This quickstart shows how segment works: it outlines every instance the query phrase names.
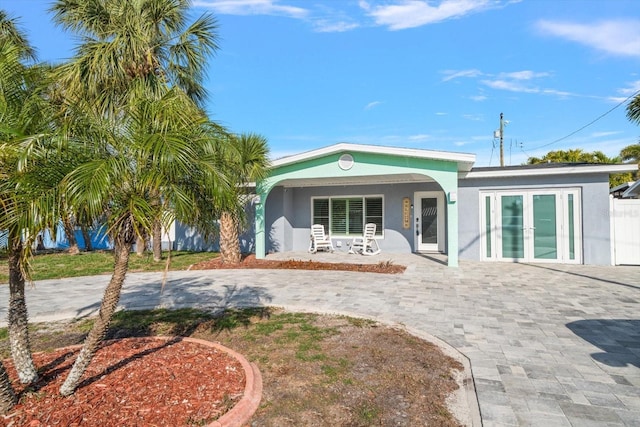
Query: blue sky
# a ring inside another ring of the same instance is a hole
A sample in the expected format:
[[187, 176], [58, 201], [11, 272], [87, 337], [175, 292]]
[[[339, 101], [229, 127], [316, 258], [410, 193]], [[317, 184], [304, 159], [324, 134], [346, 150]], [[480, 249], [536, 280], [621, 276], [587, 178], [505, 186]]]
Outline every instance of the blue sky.
[[[193, 17], [209, 11], [218, 19], [221, 50], [210, 61], [207, 87], [210, 93], [207, 108], [211, 118], [235, 132], [256, 132], [267, 137], [274, 158], [344, 142], [472, 153], [477, 155], [476, 167], [500, 164], [494, 131], [498, 129], [501, 111], [508, 122], [504, 134], [506, 164], [523, 164], [529, 156], [540, 156], [551, 150], [574, 148], [602, 151], [615, 157], [622, 147], [639, 142], [640, 126], [627, 121], [623, 100], [640, 90], [640, 2], [636, 0], [208, 0], [194, 0]], [[19, 18], [41, 60], [57, 63], [72, 55], [75, 39], [52, 25], [48, 12], [50, 0], [0, 0], [0, 8]]]

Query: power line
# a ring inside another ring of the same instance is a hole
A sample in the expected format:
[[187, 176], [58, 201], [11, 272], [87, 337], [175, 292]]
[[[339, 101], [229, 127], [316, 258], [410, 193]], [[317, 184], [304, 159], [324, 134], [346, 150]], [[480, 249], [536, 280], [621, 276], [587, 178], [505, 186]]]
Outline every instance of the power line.
[[590, 126], [601, 119], [606, 116], [637, 95], [640, 94], [640, 89], [635, 92], [609, 110], [590, 122], [573, 132], [561, 138], [555, 140], [549, 143], [536, 147], [529, 149], [534, 150], [546, 147], [555, 144], [572, 136]]

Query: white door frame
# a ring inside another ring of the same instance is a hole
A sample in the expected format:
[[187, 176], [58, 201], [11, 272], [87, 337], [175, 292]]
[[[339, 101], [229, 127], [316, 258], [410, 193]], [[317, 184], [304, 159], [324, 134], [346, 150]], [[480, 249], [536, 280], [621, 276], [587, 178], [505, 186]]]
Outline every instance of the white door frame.
[[[414, 252], [445, 252], [445, 222], [444, 199], [444, 193], [441, 191], [421, 191], [414, 193], [414, 216], [413, 220], [414, 226], [413, 230], [414, 234]], [[437, 202], [437, 243], [433, 244], [423, 244], [421, 241], [422, 220], [421, 209], [421, 200], [424, 198], [436, 198]]]
[[[486, 260], [518, 261], [546, 263], [581, 263], [582, 259], [581, 192], [579, 188], [562, 188], [540, 189], [530, 188], [532, 189], [512, 190], [480, 191], [480, 198], [481, 259]], [[534, 233], [532, 208], [534, 195], [553, 195], [557, 196], [556, 211], [557, 258], [552, 259], [534, 258]], [[500, 200], [501, 196], [523, 196], [523, 232], [524, 258], [503, 258], [501, 243], [502, 235], [502, 218], [500, 214], [501, 205]], [[486, 197], [490, 197], [490, 229], [487, 229]], [[571, 210], [572, 216], [570, 219], [568, 196], [572, 196]], [[568, 228], [572, 222], [573, 230]], [[487, 253], [489, 246], [492, 253]]]

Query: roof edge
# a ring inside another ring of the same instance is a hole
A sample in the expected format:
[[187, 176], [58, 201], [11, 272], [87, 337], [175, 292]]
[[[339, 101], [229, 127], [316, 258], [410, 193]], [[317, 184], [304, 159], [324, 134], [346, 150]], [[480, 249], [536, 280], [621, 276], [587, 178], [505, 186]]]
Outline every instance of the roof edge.
[[271, 167], [277, 167], [287, 165], [317, 158], [345, 151], [400, 156], [458, 162], [460, 170], [470, 170], [476, 159], [476, 154], [453, 152], [441, 151], [395, 147], [371, 145], [347, 143], [344, 142], [317, 149], [276, 159], [271, 162]]
[[552, 168], [540, 168], [504, 169], [499, 167], [474, 171], [473, 169], [462, 179], [485, 178], [503, 178], [517, 176], [532, 176], [555, 175], [580, 174], [597, 173], [621, 173], [637, 171], [639, 166], [635, 164], [582, 164], [571, 166], [563, 166]]

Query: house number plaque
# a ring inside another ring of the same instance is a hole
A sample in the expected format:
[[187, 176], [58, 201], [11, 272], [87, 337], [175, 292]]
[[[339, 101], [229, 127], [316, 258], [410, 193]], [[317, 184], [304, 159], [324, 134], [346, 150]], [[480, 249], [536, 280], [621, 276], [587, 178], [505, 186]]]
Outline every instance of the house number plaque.
[[405, 229], [409, 229], [411, 225], [411, 200], [409, 197], [405, 197], [402, 201], [402, 210], [403, 228]]

